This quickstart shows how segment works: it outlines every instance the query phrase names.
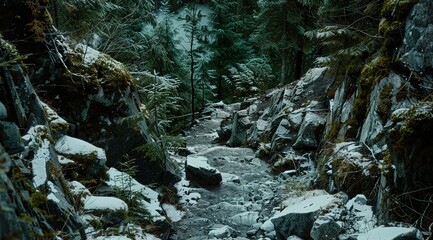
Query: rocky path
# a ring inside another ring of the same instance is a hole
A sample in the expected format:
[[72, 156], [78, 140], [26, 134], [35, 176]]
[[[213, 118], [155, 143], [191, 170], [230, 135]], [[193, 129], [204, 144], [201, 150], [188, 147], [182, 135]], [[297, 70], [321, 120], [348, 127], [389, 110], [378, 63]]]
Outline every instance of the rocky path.
[[[206, 157], [209, 164], [221, 172], [222, 178], [221, 184], [211, 188], [201, 187], [188, 181], [182, 181], [178, 187], [183, 195], [183, 209], [186, 213], [183, 219], [176, 223], [177, 232], [171, 239], [212, 239], [216, 238], [231, 239], [255, 239], [260, 237], [259, 229], [263, 222], [268, 219], [274, 208], [278, 207], [286, 187], [285, 180], [280, 177], [272, 176], [267, 164], [254, 156], [254, 150], [247, 148], [233, 148], [211, 143], [217, 136], [216, 132], [223, 117], [231, 110], [225, 106], [225, 109], [216, 109], [209, 118], [201, 120], [199, 124], [193, 127], [188, 134], [187, 141], [188, 149], [194, 153], [187, 158], [192, 158], [200, 156]], [[185, 161], [186, 157], [178, 161]]]

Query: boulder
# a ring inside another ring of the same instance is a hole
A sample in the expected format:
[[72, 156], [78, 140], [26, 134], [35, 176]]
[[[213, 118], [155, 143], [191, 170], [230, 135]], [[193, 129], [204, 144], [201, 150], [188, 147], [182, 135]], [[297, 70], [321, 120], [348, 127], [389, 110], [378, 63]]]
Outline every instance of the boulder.
[[322, 210], [327, 208], [331, 204], [337, 200], [333, 195], [321, 195], [319, 196], [311, 197], [304, 200], [293, 205], [286, 207], [284, 210], [273, 217], [271, 219], [277, 234], [277, 237], [281, 239], [285, 239], [290, 236], [295, 235], [307, 239], [310, 237], [310, 232], [316, 219]]
[[241, 116], [239, 112], [236, 112], [234, 115], [233, 121], [231, 129], [231, 134], [230, 138], [227, 143], [228, 146], [233, 147], [240, 146], [246, 143], [247, 137], [247, 132], [248, 128], [247, 127], [239, 118]]
[[250, 211], [252, 212], [245, 212], [237, 214], [228, 218], [227, 220], [231, 223], [237, 225], [252, 226], [257, 223], [259, 217], [259, 213], [254, 211]]
[[78, 171], [87, 179], [91, 179], [96, 175], [104, 172], [104, 168], [106, 161], [106, 156], [104, 150], [93, 145], [87, 142], [80, 139], [75, 138], [68, 136], [62, 136], [56, 143], [54, 147], [57, 153], [65, 157], [74, 161], [78, 164], [79, 168]]
[[319, 174], [323, 175], [321, 179], [328, 179], [328, 182], [321, 183], [322, 186], [328, 186], [330, 192], [338, 191], [342, 191], [353, 197], [360, 193], [366, 195], [370, 195], [376, 184], [380, 174], [378, 162], [371, 153], [368, 147], [362, 143], [354, 142], [344, 142], [328, 146], [327, 148], [332, 150], [322, 156], [319, 156], [319, 159], [324, 159], [324, 162], [320, 161], [325, 169]]
[[321, 216], [317, 218], [317, 219], [314, 223], [313, 227], [311, 230], [310, 235], [313, 240], [330, 240], [337, 239], [342, 229], [339, 224], [336, 223], [333, 218], [332, 218], [328, 216]]
[[366, 233], [362, 234], [357, 237], [357, 240], [379, 239], [396, 240], [422, 240], [424, 239], [421, 233], [418, 229], [413, 228], [399, 227], [387, 227], [381, 226], [376, 228], [375, 228]]
[[203, 156], [188, 156], [185, 164], [185, 168], [186, 178], [200, 185], [218, 185], [222, 180], [222, 176], [220, 172], [216, 169], [210, 166], [207, 161], [207, 158]]
[[21, 142], [21, 138], [18, 126], [14, 123], [12, 122], [0, 121], [0, 141], [3, 145], [6, 151], [10, 154], [14, 154], [22, 152], [24, 149], [24, 147]]
[[209, 238], [227, 238], [231, 237], [231, 236], [234, 231], [234, 229], [228, 226], [224, 226], [219, 228], [211, 230], [208, 235]]

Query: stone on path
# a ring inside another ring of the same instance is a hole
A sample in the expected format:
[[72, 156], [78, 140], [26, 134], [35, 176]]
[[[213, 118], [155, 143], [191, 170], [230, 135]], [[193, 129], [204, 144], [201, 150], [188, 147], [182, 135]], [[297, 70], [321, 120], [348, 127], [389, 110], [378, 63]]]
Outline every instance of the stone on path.
[[259, 217], [259, 213], [257, 212], [246, 212], [238, 214], [237, 214], [229, 218], [228, 219], [229, 222], [233, 224], [240, 225], [248, 226], [252, 226], [257, 223], [258, 217]]
[[227, 238], [231, 236], [234, 231], [234, 229], [228, 226], [223, 226], [223, 227], [215, 229], [210, 231], [208, 235], [209, 238]]
[[186, 179], [193, 181], [200, 185], [215, 185], [219, 184], [222, 180], [222, 176], [220, 172], [216, 169], [210, 166], [207, 161], [207, 158], [202, 156], [188, 156], [185, 165]]

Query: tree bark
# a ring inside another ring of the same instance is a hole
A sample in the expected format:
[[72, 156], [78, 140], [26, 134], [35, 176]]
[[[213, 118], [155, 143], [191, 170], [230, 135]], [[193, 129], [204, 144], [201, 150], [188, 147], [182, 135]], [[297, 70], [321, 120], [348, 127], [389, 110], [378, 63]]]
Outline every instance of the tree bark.
[[287, 49], [283, 48], [281, 52], [281, 73], [280, 84], [283, 85], [286, 83], [287, 64]]
[[294, 78], [294, 80], [297, 80], [301, 78], [302, 73], [303, 57], [303, 53], [302, 49], [300, 50], [298, 50], [296, 54], [295, 61]]

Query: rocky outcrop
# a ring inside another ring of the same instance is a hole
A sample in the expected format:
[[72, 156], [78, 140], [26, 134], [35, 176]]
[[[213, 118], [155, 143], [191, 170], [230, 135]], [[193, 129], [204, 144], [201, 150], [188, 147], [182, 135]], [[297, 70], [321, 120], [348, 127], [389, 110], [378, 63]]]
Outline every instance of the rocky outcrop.
[[[392, 220], [401, 220], [419, 223], [419, 227], [428, 231], [431, 220], [420, 222], [416, 220], [433, 213], [430, 205], [432, 196], [431, 160], [433, 155], [431, 138], [432, 132], [431, 124], [432, 107], [431, 98], [433, 83], [432, 39], [433, 35], [432, 2], [425, 0], [418, 1], [383, 1], [381, 15], [382, 19], [378, 26], [378, 33], [383, 39], [378, 42], [378, 47], [370, 53], [366, 52], [358, 72], [352, 74], [351, 65], [341, 73], [340, 65], [327, 68], [310, 69], [301, 79], [271, 92], [253, 101], [255, 106], [266, 106], [253, 114], [244, 116], [238, 113], [238, 122], [246, 119], [253, 124], [247, 132], [247, 144], [257, 150], [256, 156], [271, 161], [274, 173], [283, 175], [292, 171], [297, 174], [302, 174], [303, 170], [316, 166], [319, 173], [314, 186], [326, 189], [330, 192], [345, 191], [351, 198], [361, 193], [368, 197], [368, 204], [375, 204], [380, 223], [387, 223]], [[330, 219], [322, 219], [325, 223], [334, 225]]]

